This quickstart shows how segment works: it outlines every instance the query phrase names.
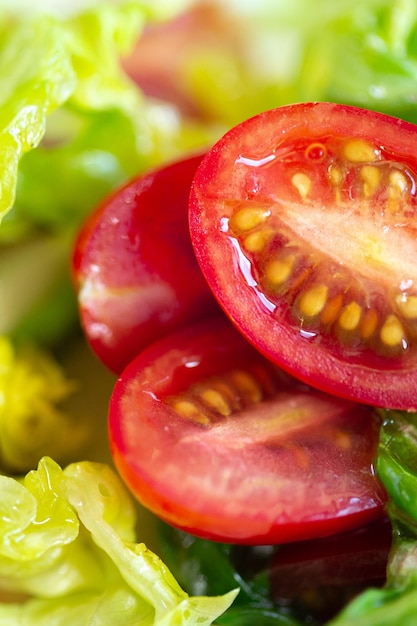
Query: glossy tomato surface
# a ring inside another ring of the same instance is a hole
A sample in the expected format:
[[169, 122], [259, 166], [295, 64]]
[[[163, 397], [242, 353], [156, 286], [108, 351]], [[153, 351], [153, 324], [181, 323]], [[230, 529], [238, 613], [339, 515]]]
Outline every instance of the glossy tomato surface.
[[280, 366], [317, 388], [364, 403], [402, 409], [417, 409], [417, 185], [417, 126], [371, 111], [329, 103], [305, 103], [269, 110], [233, 128], [211, 149], [199, 167], [191, 191], [190, 224], [196, 255], [207, 279], [226, 313], [252, 343]]
[[298, 611], [320, 620], [319, 623], [325, 623], [336, 615], [345, 606], [368, 587], [381, 587], [386, 581], [387, 564], [392, 543], [392, 527], [387, 517], [357, 529], [323, 538], [278, 546], [268, 570], [272, 598], [280, 605], [297, 607]]
[[209, 313], [215, 307], [214, 300], [195, 259], [190, 240], [188, 225], [188, 197], [192, 178], [201, 159], [199, 154], [145, 174], [130, 182], [105, 201], [83, 226], [76, 243], [73, 259], [73, 274], [78, 296], [81, 320], [86, 336], [94, 351], [109, 368], [118, 373], [146, 345], [165, 333]]
[[139, 501], [170, 524], [199, 536], [215, 540], [248, 544], [279, 543], [327, 535], [357, 526], [381, 515], [385, 500], [385, 493], [374, 473], [373, 463], [379, 431], [370, 408], [314, 390], [278, 369], [247, 342], [223, 316], [166, 337], [143, 351], [124, 371], [117, 382], [110, 402], [109, 423], [111, 449], [118, 471]]

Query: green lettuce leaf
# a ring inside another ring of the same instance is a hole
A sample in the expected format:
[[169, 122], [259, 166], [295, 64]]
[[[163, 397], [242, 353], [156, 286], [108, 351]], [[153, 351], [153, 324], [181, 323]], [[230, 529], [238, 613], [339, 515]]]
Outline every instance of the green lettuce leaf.
[[66, 101], [75, 89], [76, 77], [57, 26], [47, 19], [29, 23], [25, 21], [16, 24], [8, 22], [2, 24], [0, 58], [1, 93], [0, 102], [0, 146], [2, 177], [0, 201], [0, 217], [4, 216], [14, 204], [19, 161], [24, 154], [39, 144], [45, 132], [47, 116]]
[[[216, 624], [227, 626], [268, 626], [273, 624], [277, 626], [302, 626], [302, 620], [295, 617], [290, 607], [277, 606], [271, 597], [268, 567], [268, 558], [266, 558], [260, 572], [246, 576], [236, 570], [233, 555], [233, 546], [201, 539], [174, 528], [161, 521], [157, 521], [158, 539], [166, 562], [178, 581], [189, 593], [215, 596], [223, 594], [225, 590], [237, 587], [240, 591], [232, 607], [216, 620]], [[271, 546], [263, 546], [267, 555]], [[247, 554], [248, 565], [252, 557]]]
[[29, 594], [25, 602], [0, 604], [0, 620], [2, 624], [48, 626], [101, 624], [157, 626], [208, 626], [230, 606], [238, 591], [233, 591], [218, 597], [190, 596], [180, 587], [165, 564], [143, 544], [135, 542], [135, 507], [116, 474], [107, 465], [84, 462], [69, 465], [63, 470], [47, 456], [21, 482], [5, 476], [0, 476], [1, 501], [0, 506], [0, 587], [11, 592]]
[[417, 522], [417, 413], [410, 412], [392, 411], [383, 411], [383, 420], [378, 457], [378, 472], [387, 490], [392, 501], [402, 510]]
[[187, 2], [161, 3], [127, 1], [117, 3], [108, 2], [96, 3], [94, 7], [65, 17], [29, 10], [27, 15], [5, 11], [0, 24], [0, 161], [2, 172], [0, 195], [0, 217], [3, 221], [0, 231], [0, 241], [23, 236], [34, 222], [42, 226], [79, 224], [80, 220], [105, 194], [141, 169], [200, 144], [207, 136], [206, 131], [196, 126], [186, 126], [172, 107], [150, 103], [123, 69], [121, 58], [128, 54], [149, 20], [165, 18], [184, 7]]
[[77, 383], [69, 378], [54, 357], [46, 351], [32, 344], [14, 344], [8, 337], [0, 335], [0, 467], [12, 473], [21, 473], [35, 467], [43, 455], [54, 453], [58, 459], [69, 461], [93, 436], [93, 418], [87, 419], [86, 415], [65, 410], [65, 405], [77, 391]]

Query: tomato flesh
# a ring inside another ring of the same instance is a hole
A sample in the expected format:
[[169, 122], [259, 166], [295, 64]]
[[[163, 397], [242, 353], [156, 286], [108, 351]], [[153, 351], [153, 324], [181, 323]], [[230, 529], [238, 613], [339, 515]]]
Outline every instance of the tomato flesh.
[[132, 358], [146, 345], [165, 333], [208, 314], [216, 308], [214, 299], [200, 271], [192, 249], [188, 227], [188, 195], [192, 179], [202, 155], [196, 155], [139, 176], [107, 198], [84, 225], [77, 239], [73, 260], [73, 272], [79, 303], [81, 321], [87, 338], [94, 351], [109, 369], [119, 373]]
[[216, 318], [161, 339], [141, 353], [124, 371], [117, 382], [110, 402], [109, 427], [112, 454], [119, 472], [138, 500], [167, 522], [196, 535], [215, 540], [248, 544], [279, 543], [326, 535], [358, 526], [381, 515], [385, 501], [385, 493], [375, 474], [373, 466], [379, 430], [370, 408], [314, 390], [286, 374], [255, 350], [225, 318]]
[[230, 130], [209, 152], [198, 169], [192, 188], [190, 204], [190, 228], [197, 258], [208, 281], [225, 311], [248, 339], [277, 364], [317, 388], [364, 403], [403, 409], [416, 409], [417, 357], [417, 206], [417, 158], [414, 147], [417, 140], [417, 126], [377, 113], [330, 103], [309, 103], [283, 107], [263, 113]]

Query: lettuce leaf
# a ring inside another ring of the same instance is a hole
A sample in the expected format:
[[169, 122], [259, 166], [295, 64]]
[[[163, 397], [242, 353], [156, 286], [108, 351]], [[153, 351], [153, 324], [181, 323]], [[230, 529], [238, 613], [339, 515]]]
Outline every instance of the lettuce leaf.
[[76, 77], [57, 26], [49, 20], [41, 20], [34, 22], [3, 23], [1, 35], [0, 74], [1, 78], [0, 116], [0, 146], [2, 177], [0, 201], [0, 217], [4, 216], [14, 203], [19, 161], [25, 153], [38, 145], [45, 132], [47, 116], [66, 101], [75, 89]]
[[[265, 558], [263, 565], [259, 572], [244, 575], [237, 570], [233, 553], [234, 546], [215, 542], [196, 537], [174, 528], [159, 520], [156, 524], [159, 541], [166, 562], [178, 580], [190, 593], [214, 596], [222, 594], [228, 589], [238, 587], [240, 591], [232, 607], [223, 615], [216, 620], [216, 624], [227, 626], [268, 626], [273, 624], [277, 626], [301, 626], [304, 622], [301, 616], [296, 617], [291, 606], [279, 606], [271, 597], [270, 584], [269, 559]], [[259, 557], [247, 552], [244, 559], [248, 566]], [[264, 546], [259, 549], [267, 555], [272, 546]]]
[[77, 383], [69, 378], [51, 354], [32, 344], [14, 344], [8, 337], [0, 335], [0, 467], [12, 473], [21, 473], [35, 467], [43, 455], [52, 453], [59, 459], [69, 461], [93, 436], [93, 417], [65, 410], [66, 403], [77, 392]]
[[402, 511], [417, 522], [417, 413], [388, 410], [382, 412], [383, 418], [378, 455], [377, 470], [387, 490], [391, 500], [398, 509]]
[[150, 103], [122, 68], [121, 57], [127, 55], [149, 20], [165, 18], [186, 5], [185, 1], [178, 0], [172, 4], [130, 1], [95, 3], [95, 7], [64, 17], [28, 9], [27, 15], [4, 10], [0, 26], [0, 164], [2, 172], [0, 194], [0, 241], [18, 238], [29, 231], [33, 222], [43, 227], [77, 225], [85, 214], [108, 192], [141, 169], [200, 144], [207, 135], [203, 128], [186, 126], [172, 107]]
[[44, 457], [36, 470], [29, 472], [22, 482], [0, 475], [1, 502], [0, 507], [0, 588], [29, 595], [25, 602], [0, 604], [0, 620], [2, 624], [48, 626], [101, 624], [157, 626], [180, 626], [209, 625], [228, 608], [237, 594], [236, 590], [219, 597], [189, 596], [178, 584], [165, 564], [143, 544], [135, 542], [135, 507], [116, 474], [106, 465], [86, 462], [71, 464], [63, 470], [48, 457]]

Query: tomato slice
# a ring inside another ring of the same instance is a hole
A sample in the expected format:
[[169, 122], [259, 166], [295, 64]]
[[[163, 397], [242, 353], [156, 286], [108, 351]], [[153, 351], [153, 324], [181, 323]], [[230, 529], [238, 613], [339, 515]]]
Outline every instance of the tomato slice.
[[370, 407], [361, 405], [314, 390], [283, 372], [253, 348], [224, 316], [196, 325], [164, 338], [143, 351], [124, 371], [117, 382], [110, 402], [109, 427], [112, 454], [120, 474], [140, 502], [170, 524], [198, 536], [214, 540], [250, 544], [279, 543], [327, 535], [360, 525], [381, 515], [385, 500], [385, 492], [375, 474], [373, 465], [379, 430]]
[[298, 611], [312, 616], [321, 623], [326, 623], [336, 615], [348, 603], [368, 587], [381, 587], [385, 584], [388, 559], [392, 543], [392, 527], [387, 517], [363, 527], [329, 537], [279, 546], [268, 569], [272, 597], [278, 605], [297, 607]]
[[196, 254], [206, 278], [224, 309], [246, 337], [277, 364], [317, 388], [364, 403], [400, 409], [416, 409], [417, 361], [417, 152], [417, 126], [375, 112], [331, 103], [307, 103], [287, 106], [259, 114], [229, 131], [206, 155], [195, 176], [190, 199], [190, 227]]
[[202, 275], [194, 255], [190, 240], [188, 225], [188, 196], [192, 179], [202, 155], [195, 155], [139, 176], [107, 198], [83, 226], [76, 242], [73, 260], [73, 274], [78, 297], [81, 322], [87, 338], [94, 351], [109, 369], [119, 373], [137, 352], [163, 334], [208, 314], [215, 308], [215, 301]]

